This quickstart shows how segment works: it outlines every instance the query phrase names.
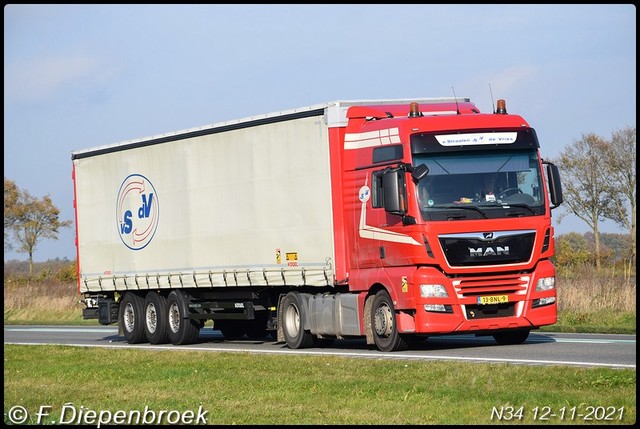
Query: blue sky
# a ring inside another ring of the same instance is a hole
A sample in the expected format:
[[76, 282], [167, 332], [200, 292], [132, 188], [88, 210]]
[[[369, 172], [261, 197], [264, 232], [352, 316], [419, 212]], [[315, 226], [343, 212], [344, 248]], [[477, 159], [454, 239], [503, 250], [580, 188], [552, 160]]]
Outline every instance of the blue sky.
[[[250, 116], [337, 100], [442, 97], [470, 97], [482, 111], [491, 112], [493, 99], [506, 98], [508, 112], [520, 114], [537, 130], [544, 159], [557, 158], [565, 146], [591, 132], [608, 139], [613, 131], [636, 124], [636, 7], [632, 4], [592, 5], [343, 5], [339, 4], [261, 5], [87, 5], [4, 5], [4, 176], [37, 197], [50, 195], [64, 220], [73, 220], [72, 151]], [[44, 240], [37, 246], [34, 259], [75, 258], [74, 227], [60, 231], [59, 240]], [[590, 231], [587, 225], [570, 215], [559, 223], [555, 215], [556, 234]], [[601, 223], [601, 232], [623, 233], [614, 223]], [[26, 255], [8, 251], [4, 259], [26, 259]]]

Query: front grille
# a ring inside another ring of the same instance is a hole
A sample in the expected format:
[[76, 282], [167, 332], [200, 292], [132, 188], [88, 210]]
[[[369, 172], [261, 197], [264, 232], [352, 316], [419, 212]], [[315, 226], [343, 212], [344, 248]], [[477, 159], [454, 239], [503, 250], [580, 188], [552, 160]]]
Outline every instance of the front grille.
[[453, 279], [452, 282], [457, 295], [460, 298], [484, 295], [526, 294], [531, 278], [528, 274], [509, 274], [507, 275], [481, 276], [473, 277], [465, 277]]
[[471, 266], [502, 265], [520, 263], [525, 263], [531, 259], [536, 235], [535, 230], [521, 230], [517, 231], [508, 231], [473, 233], [447, 234], [438, 236], [440, 245], [450, 266]]

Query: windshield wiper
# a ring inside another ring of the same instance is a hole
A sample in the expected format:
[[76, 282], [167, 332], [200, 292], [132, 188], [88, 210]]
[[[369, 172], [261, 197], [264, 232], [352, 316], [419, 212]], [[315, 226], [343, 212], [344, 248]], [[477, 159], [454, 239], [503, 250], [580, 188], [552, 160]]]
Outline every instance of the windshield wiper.
[[537, 214], [529, 205], [525, 204], [517, 203], [513, 204], [507, 203], [502, 203], [502, 205], [504, 208], [511, 207], [515, 207], [528, 209], [533, 215], [536, 215]]
[[479, 213], [486, 219], [488, 219], [488, 217], [485, 212], [476, 206], [474, 205], [448, 205], [444, 206], [440, 206], [434, 207], [432, 208], [453, 209], [462, 209], [475, 211]]

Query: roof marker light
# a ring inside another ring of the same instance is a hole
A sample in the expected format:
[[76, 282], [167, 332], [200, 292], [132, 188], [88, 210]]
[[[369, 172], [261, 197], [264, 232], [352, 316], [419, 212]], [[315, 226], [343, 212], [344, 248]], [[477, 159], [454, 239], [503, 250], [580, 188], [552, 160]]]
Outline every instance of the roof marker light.
[[498, 99], [497, 102], [497, 107], [496, 114], [507, 114], [506, 105], [506, 101], [503, 99]]
[[414, 102], [410, 103], [409, 117], [412, 118], [423, 116], [422, 115], [420, 111], [419, 106], [417, 102]]

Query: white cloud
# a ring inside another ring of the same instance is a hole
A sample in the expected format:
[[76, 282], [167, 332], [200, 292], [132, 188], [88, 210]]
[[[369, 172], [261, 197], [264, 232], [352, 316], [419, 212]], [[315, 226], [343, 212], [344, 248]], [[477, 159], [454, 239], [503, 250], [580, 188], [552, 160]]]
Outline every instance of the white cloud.
[[4, 83], [5, 101], [38, 102], [53, 98], [69, 86], [88, 83], [92, 84], [99, 83], [113, 75], [113, 71], [103, 70], [100, 61], [89, 56], [79, 55], [71, 55], [64, 57], [54, 57], [29, 60], [16, 60], [5, 67], [5, 76]]
[[494, 94], [503, 94], [520, 93], [525, 88], [530, 85], [530, 82], [534, 81], [540, 77], [537, 77], [539, 71], [536, 67], [527, 65], [523, 65], [515, 67], [508, 67], [490, 76], [483, 76], [483, 81], [479, 80], [473, 84], [480, 88], [488, 88], [487, 84], [491, 84], [492, 90]]

